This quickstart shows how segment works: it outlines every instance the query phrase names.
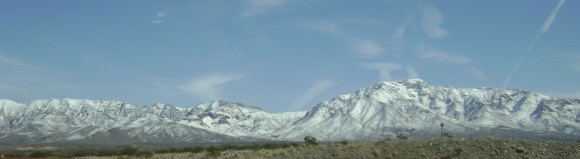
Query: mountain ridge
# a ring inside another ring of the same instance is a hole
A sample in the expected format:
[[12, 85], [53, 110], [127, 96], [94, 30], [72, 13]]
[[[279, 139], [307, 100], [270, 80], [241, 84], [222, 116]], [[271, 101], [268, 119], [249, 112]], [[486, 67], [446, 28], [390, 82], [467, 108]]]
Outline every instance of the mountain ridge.
[[219, 100], [203, 103], [187, 108], [178, 107], [168, 104], [156, 103], [150, 106], [140, 106], [113, 100], [64, 99], [36, 100], [26, 104], [0, 99], [0, 142], [5, 141], [11, 136], [25, 136], [36, 142], [44, 143], [57, 142], [92, 141], [97, 137], [102, 140], [121, 137], [132, 138], [125, 142], [143, 142], [166, 143], [177, 142], [192, 143], [215, 142], [233, 142], [279, 140], [300, 140], [306, 135], [312, 135], [322, 140], [356, 140], [393, 138], [400, 133], [418, 137], [435, 136], [439, 133], [439, 124], [445, 124], [445, 131], [454, 134], [480, 134], [486, 131], [518, 131], [542, 134], [563, 134], [578, 138], [580, 134], [580, 99], [566, 98], [554, 98], [534, 92], [517, 89], [481, 88], [460, 88], [432, 85], [421, 79], [390, 82], [380, 82], [370, 87], [343, 94], [329, 100], [322, 101], [308, 111], [271, 113], [260, 108]]

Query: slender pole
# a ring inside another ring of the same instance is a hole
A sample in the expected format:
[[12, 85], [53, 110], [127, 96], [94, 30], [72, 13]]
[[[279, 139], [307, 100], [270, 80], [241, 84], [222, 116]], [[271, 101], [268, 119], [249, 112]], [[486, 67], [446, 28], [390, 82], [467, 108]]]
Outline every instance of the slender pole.
[[440, 125], [441, 129], [440, 130], [440, 135], [442, 139], [443, 137], [443, 131], [444, 125], [442, 122]]

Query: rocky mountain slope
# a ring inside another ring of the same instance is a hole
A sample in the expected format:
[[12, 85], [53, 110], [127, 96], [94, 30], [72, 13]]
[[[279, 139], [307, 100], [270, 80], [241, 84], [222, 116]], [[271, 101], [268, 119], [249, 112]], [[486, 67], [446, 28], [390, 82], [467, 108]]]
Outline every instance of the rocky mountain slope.
[[232, 142], [263, 141], [259, 136], [272, 132], [285, 122], [296, 120], [303, 116], [305, 112], [269, 113], [258, 108], [246, 106], [238, 103], [230, 103], [222, 101], [215, 101], [188, 108], [181, 108], [165, 104], [155, 104], [149, 107], [132, 105], [128, 103], [117, 101], [109, 101], [78, 99], [54, 99], [52, 100], [38, 100], [26, 105], [7, 100], [0, 100], [0, 142], [18, 143], [23, 142], [27, 143], [72, 142], [85, 142], [107, 144], [121, 144], [137, 142], [171, 143], [176, 142], [196, 143], [211, 142]]
[[426, 137], [438, 135], [440, 131], [440, 124], [444, 123], [444, 131], [456, 135], [481, 135], [496, 136], [504, 134], [536, 134], [552, 136], [565, 135], [578, 138], [580, 134], [580, 99], [553, 98], [538, 93], [514, 89], [474, 88], [457, 88], [431, 85], [419, 78], [396, 82], [384, 82], [322, 102], [307, 112], [270, 113], [258, 108], [222, 101], [215, 101], [186, 108], [181, 108], [166, 104], [155, 104], [151, 106], [138, 106], [123, 102], [79, 99], [39, 100], [27, 104], [23, 104], [7, 100], [0, 100], [0, 142], [17, 144], [28, 143], [74, 142], [108, 144], [122, 144], [138, 142], [169, 143], [238, 142], [274, 140], [300, 140], [306, 135], [312, 135], [323, 140], [355, 140], [391, 138], [398, 134], [406, 134], [417, 137]]
[[281, 137], [297, 139], [304, 134], [318, 134], [319, 138], [326, 139], [349, 139], [393, 137], [397, 134], [406, 134], [424, 136], [440, 135], [440, 124], [444, 123], [444, 131], [457, 134], [480, 134], [484, 131], [516, 130], [526, 132], [565, 134], [580, 136], [580, 99], [568, 99], [552, 98], [538, 93], [515, 89], [471, 88], [456, 88], [431, 85], [421, 79], [412, 79], [398, 82], [381, 82], [369, 88], [361, 89], [352, 93], [341, 95], [331, 100], [321, 102], [293, 125], [289, 130], [281, 131]]

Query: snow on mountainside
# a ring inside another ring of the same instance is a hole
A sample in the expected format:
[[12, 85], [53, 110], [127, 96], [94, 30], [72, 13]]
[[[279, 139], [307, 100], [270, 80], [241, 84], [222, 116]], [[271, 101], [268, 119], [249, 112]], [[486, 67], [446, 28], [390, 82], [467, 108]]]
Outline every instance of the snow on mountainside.
[[37, 100], [26, 105], [7, 100], [0, 100], [0, 142], [15, 135], [39, 142], [66, 142], [78, 140], [97, 141], [112, 140], [105, 143], [118, 144], [111, 138], [129, 138], [125, 143], [136, 142], [151, 142], [160, 143], [183, 142], [237, 142], [253, 140], [262, 141], [259, 137], [263, 134], [272, 132], [285, 122], [298, 120], [306, 112], [274, 113], [268, 113], [258, 108], [245, 106], [241, 104], [221, 101], [215, 101], [188, 108], [181, 108], [159, 103], [149, 107], [132, 105], [128, 103], [117, 101], [86, 100], [72, 99]]
[[191, 113], [184, 119], [179, 121], [179, 123], [205, 129], [211, 130], [215, 132], [233, 136], [248, 136], [261, 137], [265, 134], [271, 133], [289, 122], [293, 122], [304, 116], [305, 112], [268, 113], [259, 108], [253, 107], [249, 107], [239, 103], [229, 103], [222, 101], [213, 101], [213, 102], [201, 104], [192, 108]]
[[307, 112], [269, 113], [259, 108], [219, 100], [184, 108], [159, 103], [152, 106], [137, 106], [124, 102], [80, 99], [38, 100], [26, 105], [8, 100], [0, 100], [0, 143], [10, 143], [14, 144], [31, 143], [66, 142], [112, 144], [123, 144], [139, 142], [168, 143], [235, 142], [273, 140], [300, 140], [306, 135], [312, 135], [321, 140], [343, 140], [382, 139], [402, 133], [417, 136], [432, 136], [439, 133], [439, 124], [445, 123], [445, 131], [455, 135], [464, 134], [488, 135], [501, 134], [533, 134], [570, 135], [580, 139], [580, 99], [553, 98], [533, 92], [514, 89], [474, 88], [457, 88], [431, 85], [419, 78], [396, 82], [384, 82], [322, 102]]
[[431, 85], [420, 79], [412, 79], [398, 82], [381, 82], [369, 88], [361, 89], [352, 93], [341, 95], [329, 101], [323, 101], [313, 108], [290, 128], [279, 132], [281, 138], [293, 139], [298, 140], [305, 134], [312, 134], [318, 138], [334, 140], [343, 139], [356, 139], [392, 137], [400, 133], [406, 133], [439, 134], [439, 123], [444, 123], [447, 131], [455, 133], [474, 133], [483, 129], [506, 128], [522, 131], [563, 133], [580, 136], [580, 99], [558, 99], [532, 92], [514, 89], [470, 88], [456, 88]]

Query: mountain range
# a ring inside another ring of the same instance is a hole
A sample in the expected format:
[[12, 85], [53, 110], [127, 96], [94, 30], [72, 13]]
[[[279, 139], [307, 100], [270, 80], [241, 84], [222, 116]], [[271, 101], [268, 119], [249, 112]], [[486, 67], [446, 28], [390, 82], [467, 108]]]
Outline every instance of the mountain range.
[[126, 102], [82, 99], [67, 99], [35, 100], [28, 104], [19, 103], [9, 100], [0, 100], [0, 143], [11, 145], [46, 143], [83, 143], [115, 145], [144, 142], [149, 143], [210, 143], [233, 142], [300, 141], [308, 134], [325, 141], [351, 140], [370, 140], [390, 138], [403, 134], [413, 137], [437, 137], [441, 131], [458, 136], [486, 136], [520, 138], [540, 138], [574, 140], [580, 139], [580, 99], [550, 97], [534, 92], [516, 89], [478, 88], [459, 88], [432, 85], [420, 79], [410, 79], [405, 81], [383, 82], [321, 102], [308, 111], [271, 113], [256, 107], [218, 100], [186, 108], [158, 103], [151, 106], [138, 106]]

